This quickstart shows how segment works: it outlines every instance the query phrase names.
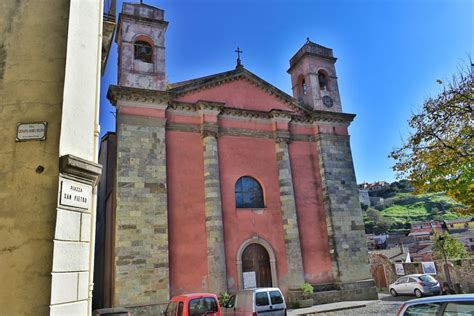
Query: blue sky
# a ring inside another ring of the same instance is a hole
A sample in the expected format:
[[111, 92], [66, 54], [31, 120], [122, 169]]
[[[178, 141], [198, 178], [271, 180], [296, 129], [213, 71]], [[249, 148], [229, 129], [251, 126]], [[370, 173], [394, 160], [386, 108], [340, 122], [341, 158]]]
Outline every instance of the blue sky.
[[[237, 46], [243, 50], [242, 63], [247, 69], [291, 95], [290, 77], [286, 72], [289, 66], [289, 60], [304, 43], [307, 37], [319, 44], [332, 48], [337, 59], [336, 68], [344, 112], [358, 114], [350, 129], [353, 158], [358, 182], [379, 180], [394, 181], [395, 176], [391, 169], [393, 162], [387, 156], [392, 149], [399, 146], [408, 132], [407, 121], [411, 113], [418, 111], [426, 97], [437, 94], [440, 90], [437, 79], [447, 80], [472, 57], [474, 42], [474, 0], [327, 0], [144, 0], [144, 3], [165, 9], [165, 18], [169, 23], [166, 39], [166, 61], [167, 79], [171, 83], [234, 69], [236, 56], [234, 52]], [[102, 81], [100, 123], [102, 135], [115, 129], [114, 109], [105, 98], [109, 84], [115, 84], [117, 77], [117, 54], [115, 43], [109, 57], [107, 69]], [[122, 1], [118, 0], [117, 11], [121, 10]]]

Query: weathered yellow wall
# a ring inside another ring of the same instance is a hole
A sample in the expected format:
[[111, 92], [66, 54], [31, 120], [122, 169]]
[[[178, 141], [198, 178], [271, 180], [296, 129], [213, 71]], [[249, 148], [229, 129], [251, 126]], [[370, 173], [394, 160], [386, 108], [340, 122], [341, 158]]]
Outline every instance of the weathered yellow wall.
[[[51, 286], [51, 265], [52, 261], [58, 184], [58, 149], [65, 63], [69, 6], [69, 0], [0, 0], [0, 7], [0, 264], [0, 315], [49, 315], [49, 309]], [[47, 141], [42, 141], [15, 142], [16, 122], [37, 122], [48, 121]], [[44, 170], [41, 174], [35, 171], [38, 166], [43, 166]]]

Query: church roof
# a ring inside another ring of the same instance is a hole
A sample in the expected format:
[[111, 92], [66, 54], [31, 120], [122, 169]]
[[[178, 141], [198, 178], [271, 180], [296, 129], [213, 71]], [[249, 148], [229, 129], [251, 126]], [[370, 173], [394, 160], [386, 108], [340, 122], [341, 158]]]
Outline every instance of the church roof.
[[190, 80], [170, 84], [168, 91], [173, 93], [176, 95], [183, 95], [194, 91], [208, 88], [239, 79], [245, 79], [251, 82], [268, 93], [275, 96], [281, 100], [287, 103], [289, 107], [299, 112], [308, 113], [312, 111], [309, 107], [301, 103], [296, 99], [249, 71], [243, 67], [237, 67], [236, 69]]

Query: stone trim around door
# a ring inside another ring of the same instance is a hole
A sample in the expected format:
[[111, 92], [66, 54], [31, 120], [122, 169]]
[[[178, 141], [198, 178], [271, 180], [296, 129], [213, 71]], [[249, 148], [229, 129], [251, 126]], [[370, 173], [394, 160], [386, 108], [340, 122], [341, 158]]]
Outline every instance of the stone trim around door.
[[253, 237], [243, 242], [239, 248], [237, 252], [237, 262], [238, 284], [239, 290], [243, 290], [242, 256], [244, 251], [246, 247], [254, 243], [263, 246], [269, 255], [270, 267], [271, 271], [272, 287], [278, 287], [277, 273], [276, 262], [276, 257], [273, 249], [271, 245], [265, 240], [258, 236], [253, 236]]

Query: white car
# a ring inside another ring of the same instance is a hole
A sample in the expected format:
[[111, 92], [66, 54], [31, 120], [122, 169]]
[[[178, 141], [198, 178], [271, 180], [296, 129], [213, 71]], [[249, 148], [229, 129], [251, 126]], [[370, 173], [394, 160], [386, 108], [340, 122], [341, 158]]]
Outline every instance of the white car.
[[398, 295], [414, 295], [417, 297], [421, 297], [424, 295], [436, 295], [441, 294], [441, 288], [440, 284], [436, 279], [431, 276], [427, 274], [412, 274], [400, 278], [394, 283], [390, 284], [389, 288], [390, 294], [394, 297]]
[[227, 304], [223, 308], [223, 316], [243, 316], [254, 315], [277, 316], [287, 316], [286, 303], [280, 289], [276, 288], [255, 288], [253, 289], [243, 290], [234, 295], [232, 295]]

